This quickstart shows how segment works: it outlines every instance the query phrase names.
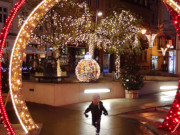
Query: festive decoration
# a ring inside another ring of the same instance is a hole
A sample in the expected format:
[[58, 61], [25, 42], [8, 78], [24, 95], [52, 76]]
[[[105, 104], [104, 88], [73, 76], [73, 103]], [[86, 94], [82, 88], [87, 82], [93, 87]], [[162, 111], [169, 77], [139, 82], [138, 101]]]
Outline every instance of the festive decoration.
[[[172, 133], [174, 133], [179, 126], [180, 122], [180, 81], [179, 79], [179, 83], [177, 91], [173, 104], [172, 103], [171, 108], [166, 117], [164, 120], [164, 121], [160, 126], [161, 129], [168, 131]], [[165, 4], [167, 7], [169, 11], [174, 22], [175, 28], [176, 26], [176, 32], [177, 30], [179, 41], [180, 39], [180, 24], [179, 26], [180, 21], [180, 17], [179, 12], [180, 14], [179, 10], [180, 11], [179, 7], [174, 1], [170, 0], [163, 0], [169, 4], [167, 5]], [[172, 8], [170, 7], [168, 6], [172, 6]]]
[[[56, 49], [61, 47], [62, 48], [68, 44], [71, 44], [78, 45], [82, 43], [87, 43], [88, 41], [89, 34], [91, 33], [93, 26], [92, 16], [88, 7], [86, 3], [87, 2], [78, 3], [74, 0], [71, 0], [67, 1], [61, 1], [54, 6], [49, 12], [47, 12], [45, 16], [41, 19], [36, 27], [33, 31], [28, 41], [29, 43], [34, 42], [44, 45], [45, 44], [49, 46], [51, 46]], [[21, 26], [23, 22], [24, 14], [24, 13], [26, 9], [25, 8], [20, 16], [19, 14], [19, 25]], [[30, 3], [28, 6], [31, 5]]]
[[24, 130], [27, 134], [34, 134], [35, 131], [38, 130], [38, 127], [34, 122], [28, 110], [24, 99], [22, 93], [22, 67], [23, 57], [23, 53], [25, 50], [27, 43], [28, 40], [31, 34], [31, 33], [39, 22], [42, 17], [56, 4], [60, 1], [58, 0], [43, 0], [31, 13], [27, 19], [22, 26], [15, 41], [15, 43], [12, 51], [10, 65], [9, 79], [10, 87], [10, 92], [13, 105], [15, 112]]
[[[13, 21], [17, 13], [21, 7], [25, 2], [25, 0], [19, 0], [15, 5], [13, 9], [11, 11], [8, 17], [5, 22], [4, 27], [3, 27], [1, 32], [0, 35], [0, 68], [1, 66], [3, 51], [4, 47], [8, 33], [8, 32]], [[2, 97], [2, 88], [1, 71], [1, 67], [0, 69], [0, 112], [1, 118], [7, 131], [7, 134], [11, 135], [9, 134], [15, 135], [15, 133], [10, 122], [8, 118], [8, 116], [5, 109]]]
[[106, 17], [105, 19], [101, 19], [101, 21], [96, 31], [97, 35], [96, 39], [97, 47], [99, 48], [103, 48], [104, 50], [112, 53], [112, 52], [116, 54], [116, 63], [115, 61], [116, 67], [116, 79], [119, 79], [120, 77], [120, 55], [126, 53], [140, 52], [140, 45], [137, 38], [137, 33], [139, 33], [141, 27], [139, 21], [129, 11], [121, 10], [123, 11], [119, 14], [114, 11], [112, 16], [110, 17]]
[[99, 78], [100, 74], [100, 68], [98, 63], [94, 60], [90, 58], [86, 58], [81, 60], [80, 61], [76, 67], [75, 72], [77, 77], [79, 81], [84, 82], [89, 82], [93, 80], [97, 80]]
[[143, 77], [143, 76], [140, 71], [140, 66], [136, 64], [135, 57], [136, 56], [133, 56], [129, 57], [126, 61], [125, 65], [122, 68], [122, 76], [121, 74], [122, 81], [122, 85], [125, 89], [126, 90], [140, 90], [140, 88], [142, 88], [144, 84]]
[[97, 38], [96, 37], [96, 34], [89, 34], [89, 39], [88, 43], [89, 47], [89, 56], [90, 54], [91, 58], [94, 58], [94, 48], [95, 46], [94, 45], [95, 43], [93, 39]]
[[146, 35], [147, 38], [149, 43], [149, 47], [153, 47], [154, 41], [157, 34], [154, 34], [150, 35]]
[[116, 54], [116, 58], [115, 62], [116, 68], [116, 73], [115, 74], [116, 78], [120, 78], [120, 55]]
[[179, 14], [180, 14], [180, 6], [177, 4], [179, 4], [179, 0], [162, 0], [166, 3], [172, 8]]
[[[23, 26], [22, 27], [19, 33], [14, 46], [11, 58], [10, 69], [10, 78], [11, 96], [14, 108], [18, 118], [24, 129], [26, 133], [31, 134], [33, 130], [30, 128], [35, 128], [36, 126], [28, 113], [27, 108], [23, 99], [22, 91], [21, 88], [22, 88], [21, 71], [20, 65], [22, 64], [22, 52], [24, 52], [27, 41], [30, 36], [31, 33], [39, 21], [49, 9], [53, 7], [54, 5], [60, 1], [61, 0], [43, 0], [33, 11], [27, 19]], [[18, 10], [22, 5], [25, 1], [26, 0], [19, 0], [19, 1], [15, 6], [11, 12], [10, 16], [8, 17], [0, 36], [0, 43], [1, 47], [0, 54], [0, 60], [2, 60], [2, 54], [5, 42], [8, 32], [9, 29], [16, 14]], [[1, 107], [0, 112], [1, 113], [4, 124], [8, 131], [8, 134], [15, 134], [11, 126], [9, 121], [3, 104], [2, 97], [2, 91], [0, 91], [0, 103]], [[179, 29], [177, 29], [178, 33], [179, 38], [180, 37], [180, 33]], [[100, 45], [102, 41], [98, 41], [97, 44]], [[108, 41], [105, 43], [110, 43], [108, 39], [104, 39]], [[179, 86], [178, 90], [180, 88], [180, 84]], [[167, 0], [164, 2], [169, 1]], [[16, 106], [17, 104], [18, 108]], [[175, 106], [178, 107], [178, 105]], [[175, 23], [178, 24], [180, 23]]]
[[58, 59], [57, 62], [57, 76], [62, 76], [62, 72], [60, 66], [60, 59]]
[[161, 49], [163, 56], [165, 56], [167, 49], [168, 48], [163, 49], [165, 48], [161, 48]]

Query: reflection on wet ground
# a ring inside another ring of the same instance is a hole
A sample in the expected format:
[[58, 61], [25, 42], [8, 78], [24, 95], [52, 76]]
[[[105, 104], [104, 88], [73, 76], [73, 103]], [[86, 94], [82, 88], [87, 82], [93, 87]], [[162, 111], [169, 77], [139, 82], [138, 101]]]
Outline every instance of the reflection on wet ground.
[[[166, 114], [166, 112], [163, 113], [158, 111], [144, 112], [137, 112], [137, 110], [140, 110], [155, 107], [169, 105], [173, 102], [176, 91], [169, 91], [165, 92], [143, 96], [138, 99], [123, 99], [125, 98], [103, 100], [104, 105], [109, 112], [109, 116], [102, 116], [101, 127], [101, 135], [152, 135], [153, 133], [151, 129], [147, 125], [148, 122], [154, 122], [154, 120], [161, 123]], [[87, 103], [82, 103], [64, 106], [59, 107], [55, 107], [39, 104], [31, 103], [27, 103], [30, 112], [36, 123], [42, 123], [43, 127], [40, 135], [95, 135], [95, 130], [91, 123], [91, 115], [87, 118], [83, 117], [83, 113], [85, 109], [91, 102], [85, 102]], [[7, 109], [10, 119], [12, 123], [18, 123], [17, 119], [12, 108], [11, 104], [9, 102]], [[126, 113], [128, 112], [136, 112], [136, 113]], [[149, 119], [146, 122], [145, 119]], [[127, 114], [121, 114], [125, 113]]]

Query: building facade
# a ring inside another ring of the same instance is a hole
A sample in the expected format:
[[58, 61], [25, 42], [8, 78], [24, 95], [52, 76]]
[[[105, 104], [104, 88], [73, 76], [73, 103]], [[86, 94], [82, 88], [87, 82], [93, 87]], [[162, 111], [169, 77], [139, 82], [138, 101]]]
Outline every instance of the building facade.
[[[81, 2], [86, 1], [92, 11], [96, 14], [100, 11], [103, 13], [102, 17], [105, 17], [108, 13], [108, 11], [119, 8], [129, 10], [137, 14], [143, 18], [143, 25], [147, 30], [147, 34], [157, 34], [154, 42], [153, 47], [144, 47], [142, 53], [138, 58], [138, 62], [141, 63], [142, 67], [146, 70], [148, 69], [153, 70], [161, 70], [172, 73], [179, 73], [180, 71], [179, 61], [178, 58], [180, 59], [179, 48], [179, 43], [173, 22], [165, 6], [161, 0], [115, 0], [111, 1], [107, 0], [81, 0]], [[115, 70], [115, 55], [106, 53], [101, 50], [95, 50], [95, 58], [99, 63], [101, 67], [101, 71], [107, 72], [111, 72]], [[18, 0], [0, 0], [0, 31], [4, 24], [5, 20], [12, 8], [14, 3]], [[14, 41], [18, 32], [17, 23], [17, 19], [13, 23], [9, 33], [4, 51], [4, 53], [9, 53], [14, 43]], [[83, 56], [87, 50], [86, 47], [75, 48], [69, 47], [69, 52], [74, 55], [73, 62], [76, 57], [77, 60], [83, 58]], [[61, 60], [65, 62], [65, 66], [69, 61], [67, 57]], [[93, 21], [98, 21], [102, 18], [97, 16]], [[162, 51], [164, 50], [167, 49], [164, 57]], [[170, 44], [170, 48], [166, 47]], [[144, 40], [148, 40], [145, 37]], [[72, 56], [67, 56], [70, 57]], [[108, 60], [108, 65], [107, 63]], [[74, 68], [75, 64], [73, 67]]]
[[[104, 15], [105, 16], [109, 9], [120, 8], [128, 10], [134, 12], [143, 18], [143, 23], [144, 21], [143, 27], [147, 29], [147, 34], [149, 35], [156, 34], [156, 39], [155, 37], [154, 43], [152, 47], [145, 47], [142, 52], [141, 56], [138, 58], [138, 62], [141, 63], [142, 67], [146, 70], [148, 69], [162, 71], [176, 74], [180, 72], [180, 66], [177, 66], [180, 64], [179, 49], [179, 42], [177, 36], [176, 31], [174, 27], [173, 21], [166, 7], [163, 2], [164, 1], [158, 0], [115, 0], [111, 1], [107, 0], [87, 0], [89, 6], [92, 10], [96, 12], [98, 11], [102, 11]], [[111, 66], [114, 62], [114, 58], [110, 58], [110, 59]], [[103, 63], [103, 54], [100, 58], [100, 62]], [[110, 68], [110, 71], [114, 70], [114, 66]], [[143, 39], [146, 40], [148, 39]]]
[[170, 73], [174, 73], [175, 74], [180, 73], [180, 70], [178, 65], [180, 64], [179, 59], [180, 61], [179, 52], [179, 43], [177, 35], [175, 28], [174, 23], [169, 13], [169, 12], [166, 7], [162, 1], [159, 1], [158, 5], [159, 9], [158, 22], [158, 35], [159, 35], [157, 39], [158, 43], [157, 49], [160, 50], [162, 48], [167, 48], [167, 50], [165, 56], [166, 63], [167, 67], [167, 71]]
[[[13, 7], [13, 5], [18, 1], [16, 0], [0, 0], [0, 31], [1, 31], [4, 25], [6, 19], [10, 13], [10, 12]], [[15, 20], [14, 20], [10, 29], [9, 32], [6, 42], [6, 45], [5, 45], [3, 53], [7, 53], [10, 54], [12, 48], [16, 37], [18, 32], [17, 21], [16, 17]]]

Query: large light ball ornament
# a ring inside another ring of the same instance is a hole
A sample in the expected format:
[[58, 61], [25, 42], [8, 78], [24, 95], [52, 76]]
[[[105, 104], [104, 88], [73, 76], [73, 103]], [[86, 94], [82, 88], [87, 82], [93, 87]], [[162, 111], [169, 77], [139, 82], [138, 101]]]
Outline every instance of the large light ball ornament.
[[94, 81], [98, 79], [99, 79], [100, 73], [100, 69], [99, 65], [94, 59], [90, 58], [87, 58], [80, 60], [77, 66], [76, 67], [75, 72], [78, 80], [82, 82], [87, 82]]

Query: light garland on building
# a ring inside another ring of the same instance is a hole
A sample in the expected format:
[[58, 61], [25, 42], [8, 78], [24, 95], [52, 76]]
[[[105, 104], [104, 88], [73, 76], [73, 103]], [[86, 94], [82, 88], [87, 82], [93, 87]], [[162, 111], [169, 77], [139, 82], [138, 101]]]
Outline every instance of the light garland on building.
[[165, 48], [161, 48], [161, 50], [164, 57], [166, 54], [167, 48], [163, 49]]
[[153, 34], [151, 35], [146, 35], [147, 38], [149, 43], [149, 47], [153, 47], [154, 41], [156, 37], [157, 34]]
[[89, 58], [85, 58], [85, 59], [80, 60], [77, 66], [76, 65], [75, 73], [79, 81], [84, 82], [88, 82], [99, 79], [100, 73], [100, 68], [98, 63], [93, 59]]
[[[8, 32], [17, 13], [21, 7], [25, 2], [25, 0], [19, 0], [15, 5], [13, 9], [11, 11], [8, 17], [5, 22], [4, 27], [3, 27], [1, 32], [0, 35], [0, 67], [1, 67], [1, 63], [2, 59], [3, 51], [5, 44], [8, 33]], [[7, 133], [7, 134], [11, 135], [15, 135], [16, 133], [14, 131], [10, 122], [4, 106], [4, 104], [2, 96], [2, 87], [1, 72], [1, 68], [0, 69], [0, 89], [1, 87], [0, 92], [0, 112], [1, 118], [3, 122], [5, 129], [6, 127]]]

